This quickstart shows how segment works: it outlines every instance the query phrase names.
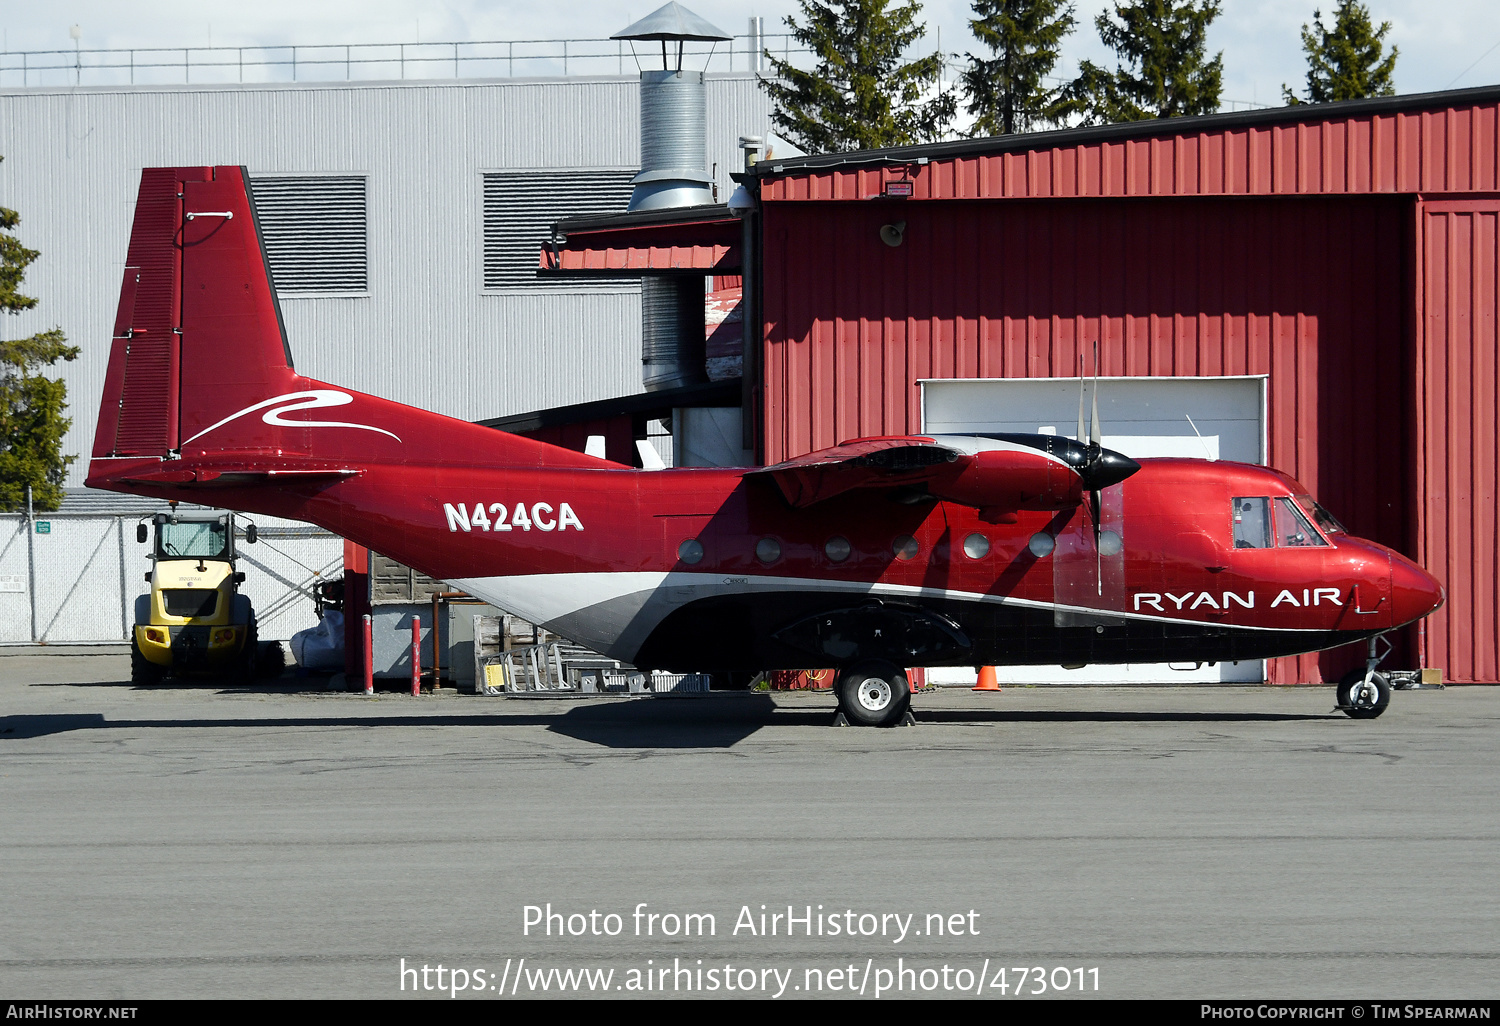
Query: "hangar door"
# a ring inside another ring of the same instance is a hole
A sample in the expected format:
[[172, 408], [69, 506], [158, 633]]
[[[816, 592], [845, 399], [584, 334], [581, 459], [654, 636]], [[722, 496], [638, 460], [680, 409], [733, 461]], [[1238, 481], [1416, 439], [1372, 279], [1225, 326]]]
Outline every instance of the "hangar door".
[[1459, 683], [1500, 681], [1500, 527], [1500, 418], [1497, 414], [1497, 351], [1500, 347], [1500, 204], [1489, 198], [1421, 203], [1421, 283], [1417, 374], [1419, 527], [1417, 559], [1447, 585], [1448, 603], [1418, 628], [1423, 639], [1422, 667], [1443, 667], [1446, 679]]
[[[1265, 463], [1266, 377], [1243, 377], [1139, 377], [1098, 379], [1098, 403], [1103, 445], [1132, 457], [1190, 457]], [[1012, 432], [1076, 435], [1080, 379], [1046, 379], [930, 379], [921, 381], [923, 434]], [[1192, 664], [1134, 664], [1118, 666], [1090, 666], [1077, 670], [1039, 666], [999, 668], [1001, 683], [1197, 683], [1261, 682], [1264, 678], [1263, 660], [1196, 667]], [[973, 684], [974, 671], [933, 669], [927, 679], [938, 684]], [[1085, 403], [1092, 403], [1093, 379], [1085, 383]]]

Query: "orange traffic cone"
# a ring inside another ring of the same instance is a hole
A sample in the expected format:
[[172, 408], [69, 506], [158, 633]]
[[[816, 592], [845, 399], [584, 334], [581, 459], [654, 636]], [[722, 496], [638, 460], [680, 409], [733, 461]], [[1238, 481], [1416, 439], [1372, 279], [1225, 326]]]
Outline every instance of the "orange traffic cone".
[[994, 666], [979, 667], [977, 685], [971, 690], [985, 692], [999, 692], [1001, 689], [997, 681], [996, 671]]

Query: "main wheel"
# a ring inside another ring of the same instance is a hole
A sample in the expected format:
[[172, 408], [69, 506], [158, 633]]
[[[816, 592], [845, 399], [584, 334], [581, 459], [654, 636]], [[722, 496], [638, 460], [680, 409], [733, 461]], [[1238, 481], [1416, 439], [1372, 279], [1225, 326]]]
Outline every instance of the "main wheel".
[[240, 654], [233, 669], [233, 676], [238, 684], [251, 684], [256, 680], [259, 668], [259, 649], [257, 625], [253, 616], [247, 626], [247, 636]]
[[868, 726], [891, 726], [897, 723], [906, 712], [910, 702], [910, 688], [905, 672], [892, 664], [881, 661], [869, 661], [846, 668], [840, 675], [836, 687], [840, 709], [851, 723]]
[[136, 641], [132, 636], [131, 645], [131, 682], [136, 686], [150, 686], [158, 684], [164, 675], [164, 670], [147, 659], [140, 650]]
[[1389, 704], [1391, 691], [1387, 678], [1378, 673], [1371, 674], [1369, 684], [1365, 682], [1366, 670], [1359, 669], [1349, 672], [1339, 683], [1336, 693], [1338, 707], [1352, 718], [1374, 718], [1379, 716]]

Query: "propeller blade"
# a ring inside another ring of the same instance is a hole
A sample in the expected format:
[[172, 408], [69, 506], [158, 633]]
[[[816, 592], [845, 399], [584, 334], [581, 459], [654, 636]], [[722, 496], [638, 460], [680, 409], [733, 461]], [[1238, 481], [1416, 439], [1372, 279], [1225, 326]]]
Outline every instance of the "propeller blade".
[[1100, 490], [1091, 490], [1089, 494], [1093, 525], [1094, 543], [1096, 558], [1096, 590], [1098, 595], [1102, 596], [1102, 553], [1100, 545], [1101, 529], [1100, 519], [1102, 496]]
[[1101, 445], [1101, 427], [1099, 421], [1098, 405], [1097, 401], [1099, 368], [1098, 361], [1098, 344], [1097, 339], [1094, 344], [1094, 385], [1092, 397], [1092, 407], [1090, 425], [1090, 444], [1097, 447]]
[[1085, 367], [1083, 354], [1079, 353], [1080, 387], [1078, 409], [1078, 423], [1075, 437], [1078, 442], [1083, 443], [1085, 437], [1084, 432], [1084, 397]]

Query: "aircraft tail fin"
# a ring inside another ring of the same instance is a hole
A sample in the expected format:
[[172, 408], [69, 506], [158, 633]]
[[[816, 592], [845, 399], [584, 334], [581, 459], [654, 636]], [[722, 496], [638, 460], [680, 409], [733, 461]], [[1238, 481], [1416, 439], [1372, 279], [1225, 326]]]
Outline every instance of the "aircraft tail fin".
[[143, 171], [87, 483], [131, 492], [146, 482], [207, 483], [234, 474], [279, 475], [349, 473], [370, 463], [462, 463], [466, 465], [600, 468], [614, 463], [309, 379], [295, 372], [267, 260], [248, 175], [241, 167], [151, 168]]
[[296, 376], [266, 262], [247, 173], [239, 167], [151, 168], [143, 171], [113, 334], [114, 338], [92, 456], [96, 457], [162, 457], [174, 453], [226, 414], [271, 396], [295, 390]]

